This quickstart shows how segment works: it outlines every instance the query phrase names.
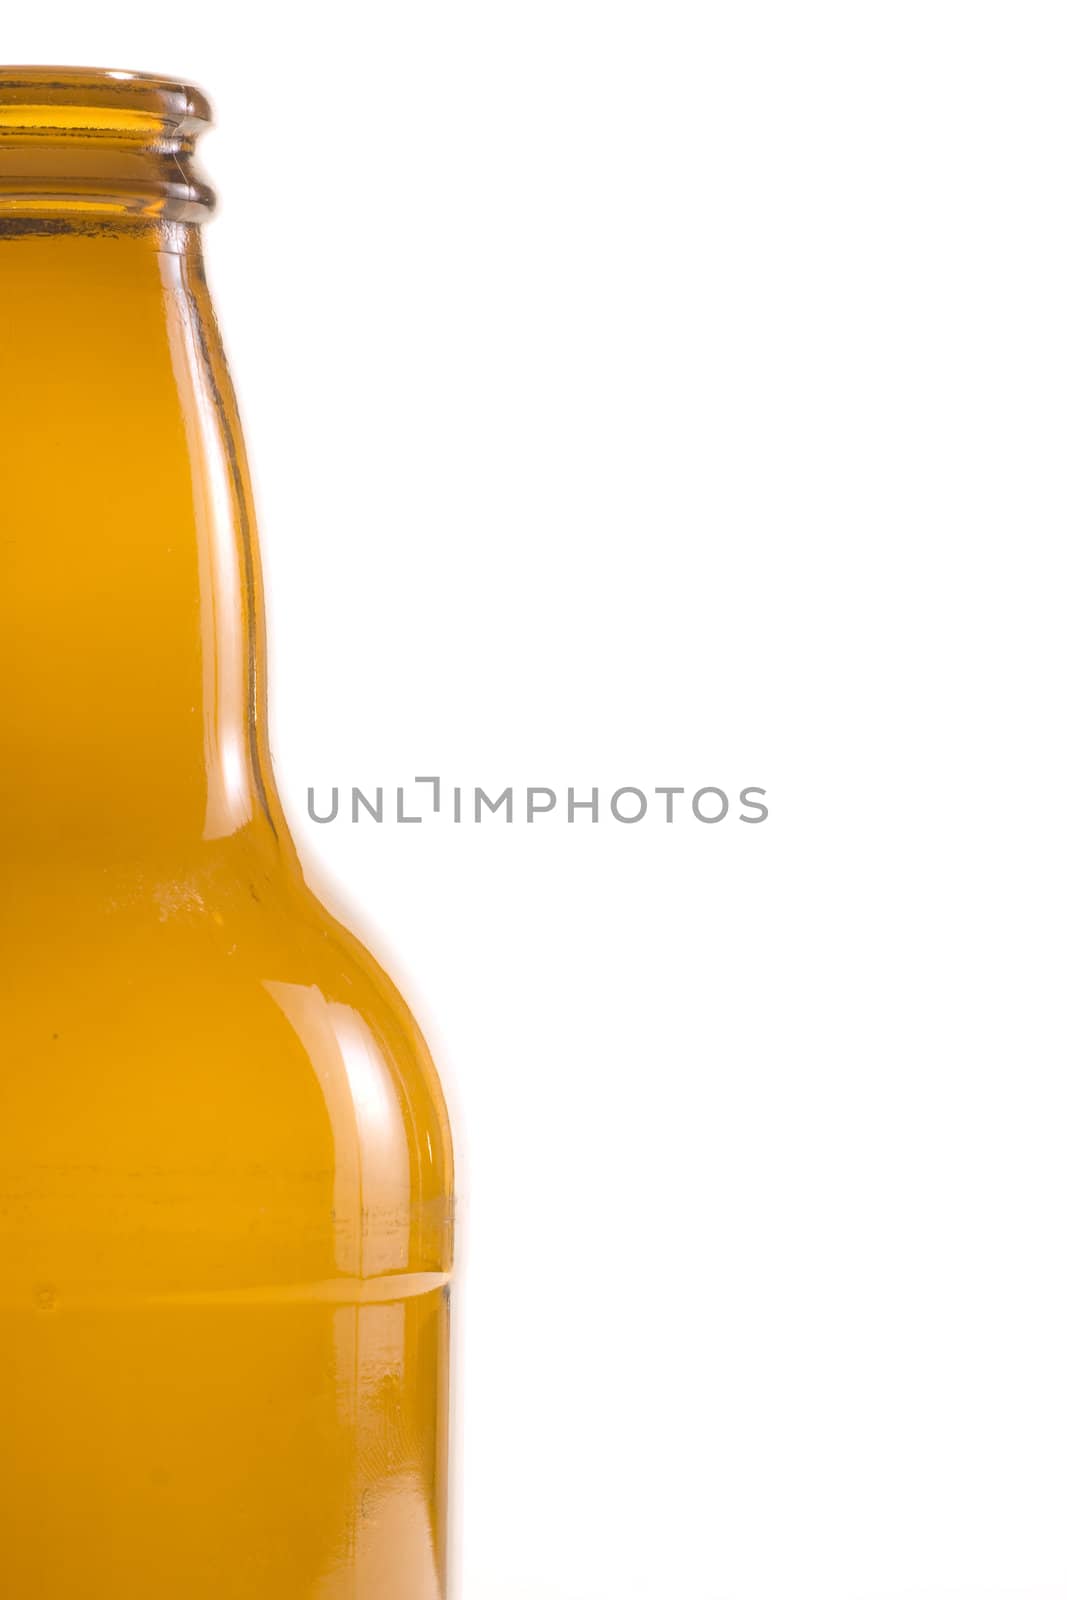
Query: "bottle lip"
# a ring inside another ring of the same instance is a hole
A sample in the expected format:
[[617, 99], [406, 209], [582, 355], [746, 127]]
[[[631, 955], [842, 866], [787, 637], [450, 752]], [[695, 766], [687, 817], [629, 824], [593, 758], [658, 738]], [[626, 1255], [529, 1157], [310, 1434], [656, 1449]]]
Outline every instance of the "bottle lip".
[[93, 134], [143, 136], [155, 130], [164, 137], [195, 138], [212, 120], [210, 104], [201, 89], [183, 81], [153, 74], [116, 69], [22, 65], [0, 65], [0, 133], [89, 136]]
[[197, 137], [211, 122], [210, 105], [200, 89], [177, 79], [117, 69], [0, 65], [0, 234], [21, 236], [35, 219], [48, 227], [65, 219], [94, 219], [96, 223], [160, 220], [195, 223], [206, 219], [215, 205], [215, 194], [198, 173], [194, 160]]

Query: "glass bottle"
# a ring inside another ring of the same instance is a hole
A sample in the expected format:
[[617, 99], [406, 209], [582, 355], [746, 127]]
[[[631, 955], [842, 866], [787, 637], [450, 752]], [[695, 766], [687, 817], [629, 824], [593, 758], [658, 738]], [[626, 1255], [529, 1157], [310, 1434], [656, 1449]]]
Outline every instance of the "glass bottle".
[[194, 141], [210, 116], [202, 94], [180, 83], [128, 73], [0, 67], [0, 1350], [0, 1593], [27, 1600], [440, 1600], [446, 1591], [448, 1297], [452, 1255], [452, 1150], [441, 1089], [421, 1035], [389, 978], [307, 889], [279, 806], [267, 747], [260, 573], [241, 429], [203, 270], [200, 230], [214, 199], [194, 167]]

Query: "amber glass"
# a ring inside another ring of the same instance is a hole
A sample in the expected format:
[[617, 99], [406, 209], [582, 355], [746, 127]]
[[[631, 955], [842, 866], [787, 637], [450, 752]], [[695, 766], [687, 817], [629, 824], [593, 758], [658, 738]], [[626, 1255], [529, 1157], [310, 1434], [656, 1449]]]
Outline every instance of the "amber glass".
[[23, 1600], [438, 1600], [445, 1594], [449, 1279], [452, 1261], [452, 1152], [439, 1083], [414, 1020], [380, 966], [308, 891], [279, 807], [267, 750], [260, 575], [241, 431], [202, 266], [200, 226], [213, 200], [193, 168], [193, 140], [209, 115], [202, 95], [180, 84], [128, 74], [0, 68], [0, 847], [0, 1595]]

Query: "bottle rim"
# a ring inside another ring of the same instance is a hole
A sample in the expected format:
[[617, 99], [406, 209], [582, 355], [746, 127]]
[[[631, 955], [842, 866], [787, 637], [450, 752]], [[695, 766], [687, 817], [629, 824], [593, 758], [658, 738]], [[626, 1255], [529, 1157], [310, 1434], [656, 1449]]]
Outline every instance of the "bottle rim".
[[95, 133], [114, 136], [126, 133], [134, 137], [156, 130], [166, 137], [192, 138], [212, 123], [209, 101], [198, 87], [177, 79], [129, 70], [21, 65], [0, 65], [0, 133], [91, 135]]

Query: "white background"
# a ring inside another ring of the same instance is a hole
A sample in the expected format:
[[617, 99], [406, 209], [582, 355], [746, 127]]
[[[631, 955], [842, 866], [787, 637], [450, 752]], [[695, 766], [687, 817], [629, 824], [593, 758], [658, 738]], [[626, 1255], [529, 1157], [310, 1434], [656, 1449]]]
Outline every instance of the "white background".
[[[250, 437], [270, 584], [274, 745], [293, 826], [416, 1003], [454, 1098], [463, 1159], [462, 1552], [464, 1600], [1067, 1596], [1067, 1095], [1064, 1076], [1064, 572], [1067, 400], [1067, 11], [1053, 3], [680, 3], [676, 0], [457, 0], [255, 9], [199, 0], [171, 7], [105, 3], [8, 9], [7, 58], [146, 68], [200, 80], [219, 112], [204, 158], [224, 197], [208, 257]], [[767, 824], [613, 823], [312, 825], [306, 786], [399, 784], [430, 772], [460, 785], [766, 787]]]

